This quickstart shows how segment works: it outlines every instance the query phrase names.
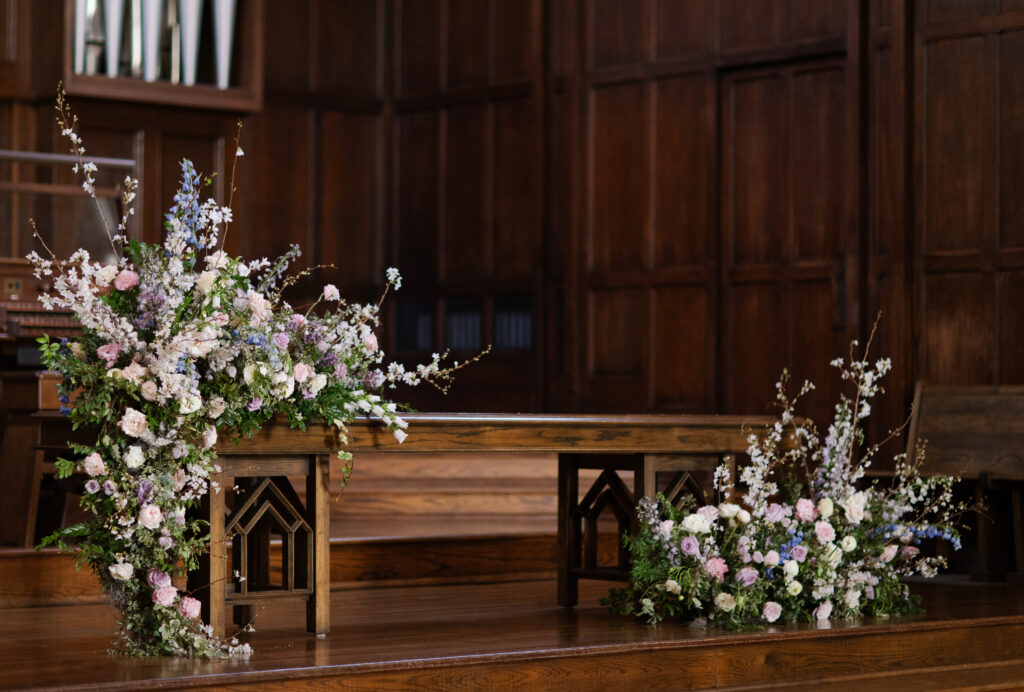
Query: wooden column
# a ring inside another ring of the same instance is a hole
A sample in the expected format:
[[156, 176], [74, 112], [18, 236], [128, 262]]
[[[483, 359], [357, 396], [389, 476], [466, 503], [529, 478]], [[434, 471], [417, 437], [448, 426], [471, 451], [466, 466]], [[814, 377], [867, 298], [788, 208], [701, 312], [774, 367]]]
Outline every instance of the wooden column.
[[308, 521], [314, 532], [314, 592], [307, 603], [307, 631], [321, 635], [330, 632], [330, 559], [329, 536], [329, 455], [321, 454], [310, 458], [311, 467], [307, 476], [307, 495], [306, 500]]
[[572, 571], [580, 566], [580, 549], [579, 522], [573, 519], [578, 503], [578, 466], [575, 456], [570, 454], [558, 454], [558, 575], [557, 586], [558, 604], [564, 606], [575, 606], [578, 602], [578, 577]]

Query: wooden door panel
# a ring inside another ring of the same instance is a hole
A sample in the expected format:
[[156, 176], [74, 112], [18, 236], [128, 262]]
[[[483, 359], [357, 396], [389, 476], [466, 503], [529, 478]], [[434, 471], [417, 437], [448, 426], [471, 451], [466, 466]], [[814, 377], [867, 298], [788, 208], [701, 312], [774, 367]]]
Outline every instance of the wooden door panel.
[[743, 49], [762, 48], [779, 45], [784, 42], [784, 28], [783, 19], [785, 15], [784, 0], [720, 0], [721, 24], [721, 48], [726, 51]]
[[999, 317], [999, 375], [998, 382], [1005, 385], [1012, 384], [1024, 384], [1024, 327], [1024, 271], [1003, 272], [999, 277], [998, 296], [1000, 304]]
[[491, 32], [483, 29], [490, 26], [491, 2], [483, 0], [447, 0], [448, 27], [447, 58], [447, 88], [479, 87], [488, 84], [490, 47], [489, 40]]
[[541, 34], [535, 27], [538, 21], [539, 0], [495, 0], [495, 35], [493, 52], [494, 58], [494, 78], [497, 84], [530, 79], [538, 67], [538, 42]]
[[542, 156], [539, 145], [541, 135], [536, 106], [532, 101], [524, 99], [497, 103], [495, 109], [494, 233], [494, 276], [501, 279], [529, 277], [542, 263], [540, 255], [542, 223]]
[[996, 364], [995, 304], [991, 298], [996, 287], [992, 274], [979, 273], [931, 274], [923, 278], [924, 307], [923, 364], [922, 377], [931, 384], [963, 385], [968, 384], [994, 384]]
[[714, 355], [709, 345], [713, 342], [709, 331], [711, 306], [707, 289], [702, 285], [653, 289], [653, 301], [651, 387], [651, 399], [656, 409], [689, 412], [709, 411], [714, 399]]
[[436, 113], [428, 112], [404, 115], [396, 119], [396, 170], [394, 176], [396, 183], [395, 196], [401, 202], [396, 205], [395, 253], [403, 273], [411, 279], [434, 282], [438, 269], [439, 176], [440, 170], [438, 158], [438, 117]]
[[1024, 248], [1024, 196], [1021, 192], [1020, 184], [1024, 179], [1024, 87], [1024, 31], [1012, 31], [1000, 35], [999, 84], [999, 154], [999, 232], [998, 245], [999, 249]]
[[595, 69], [639, 63], [643, 59], [645, 22], [644, 17], [648, 0], [638, 0], [634, 2], [623, 2], [619, 0], [592, 0], [587, 6], [585, 12], [588, 18], [587, 27], [590, 51], [590, 65]]
[[600, 289], [591, 291], [588, 311], [590, 355], [588, 360], [590, 377], [626, 377], [638, 379], [642, 377], [644, 364], [646, 360], [647, 329], [648, 325], [646, 298], [643, 291], [636, 289]]
[[396, 20], [395, 42], [397, 46], [396, 77], [396, 93], [401, 96], [418, 93], [433, 93], [440, 89], [439, 77], [441, 45], [441, 0], [396, 0], [395, 14]]
[[714, 11], [715, 0], [657, 0], [655, 5], [656, 43], [656, 59], [661, 60], [676, 59], [701, 56], [712, 52], [715, 48]]
[[479, 279], [490, 275], [489, 237], [491, 233], [489, 214], [490, 170], [489, 166], [490, 148], [488, 140], [489, 108], [483, 104], [449, 109], [447, 113], [446, 134], [444, 232], [445, 261], [440, 276], [441, 280], [450, 280], [457, 277], [461, 280]]
[[847, 0], [788, 0], [787, 7], [788, 11], [787, 20], [788, 27], [787, 38], [791, 41], [821, 40], [831, 38], [844, 38], [846, 33], [847, 15], [846, 8], [848, 4]]
[[787, 325], [781, 286], [773, 283], [737, 284], [731, 288], [727, 304], [723, 306], [724, 333], [721, 354], [721, 376], [724, 387], [722, 413], [762, 414], [775, 397], [775, 384], [783, 364], [787, 363], [785, 344]]

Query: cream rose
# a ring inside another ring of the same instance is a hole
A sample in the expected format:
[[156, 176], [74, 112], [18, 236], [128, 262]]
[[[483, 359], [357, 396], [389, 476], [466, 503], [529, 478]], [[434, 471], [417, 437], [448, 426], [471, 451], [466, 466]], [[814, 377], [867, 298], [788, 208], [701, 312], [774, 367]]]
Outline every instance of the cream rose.
[[314, 395], [318, 394], [326, 385], [327, 379], [325, 375], [321, 373], [312, 378], [309, 385], [310, 392]]
[[714, 602], [716, 608], [725, 612], [730, 612], [735, 609], [737, 604], [735, 598], [730, 594], [726, 592], [721, 592], [715, 597]]
[[179, 401], [179, 411], [183, 414], [190, 414], [199, 410], [202, 405], [202, 400], [198, 397], [194, 395], [187, 395]]
[[216, 281], [217, 273], [208, 269], [207, 271], [202, 272], [196, 281], [196, 285], [203, 294], [209, 293]]
[[158, 387], [155, 382], [148, 380], [141, 384], [140, 391], [141, 396], [146, 400], [152, 402], [156, 401], [158, 397]]
[[218, 397], [210, 401], [207, 413], [210, 418], [217, 418], [222, 415], [225, 409], [225, 403], [223, 398]]
[[147, 529], [154, 530], [160, 527], [164, 520], [164, 516], [160, 509], [156, 505], [148, 504], [141, 508], [138, 519], [140, 525]]
[[147, 372], [145, 367], [136, 362], [133, 362], [122, 370], [122, 377], [136, 385], [140, 385]]
[[293, 373], [294, 380], [298, 383], [303, 383], [314, 373], [314, 369], [302, 362], [294, 364]]
[[98, 475], [103, 475], [107, 473], [106, 465], [99, 454], [94, 452], [85, 458], [82, 463], [82, 468], [90, 477], [94, 477]]
[[213, 447], [216, 442], [218, 437], [216, 428], [208, 425], [203, 434], [203, 447], [206, 449]]
[[132, 445], [124, 457], [125, 465], [130, 469], [136, 469], [141, 467], [145, 461], [144, 453], [141, 447], [137, 445]]
[[120, 427], [125, 434], [132, 437], [140, 437], [148, 431], [148, 423], [145, 415], [134, 408], [128, 407], [120, 422]]
[[850, 552], [856, 548], [857, 544], [855, 537], [849, 535], [844, 537], [840, 542], [839, 545], [844, 552]]
[[698, 513], [687, 515], [680, 523], [683, 529], [691, 533], [705, 533], [710, 532], [711, 528], [710, 521], [704, 516]]
[[822, 519], [827, 519], [834, 513], [834, 504], [831, 498], [825, 497], [819, 501], [817, 508], [819, 514]]
[[793, 581], [789, 582], [786, 589], [788, 594], [792, 596], [797, 596], [802, 592], [803, 588], [802, 584], [798, 581]]
[[119, 268], [115, 265], [107, 265], [103, 267], [96, 273], [95, 278], [96, 284], [101, 287], [108, 287], [112, 283], [119, 273]]
[[120, 562], [109, 566], [108, 569], [112, 577], [117, 580], [124, 581], [131, 579], [133, 574], [134, 568], [130, 563]]
[[721, 503], [718, 508], [720, 517], [727, 519], [736, 517], [741, 509], [739, 505], [732, 503]]

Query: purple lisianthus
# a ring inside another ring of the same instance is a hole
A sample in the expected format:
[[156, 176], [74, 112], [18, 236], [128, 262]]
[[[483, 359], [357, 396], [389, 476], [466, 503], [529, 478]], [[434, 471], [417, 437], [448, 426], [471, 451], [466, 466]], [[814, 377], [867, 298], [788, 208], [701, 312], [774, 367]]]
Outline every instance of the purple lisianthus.
[[100, 489], [99, 483], [95, 479], [91, 479], [85, 483], [85, 489], [88, 493], [93, 494], [97, 493]]
[[755, 582], [758, 578], [757, 570], [751, 567], [745, 567], [737, 572], [736, 576], [736, 580], [744, 586], [749, 586]]
[[696, 556], [699, 550], [699, 545], [697, 539], [693, 536], [686, 536], [682, 541], [680, 547], [683, 553], [690, 556]]
[[336, 378], [341, 379], [346, 378], [348, 373], [347, 366], [344, 362], [340, 362], [334, 367], [334, 371], [333, 373]]
[[789, 553], [792, 558], [798, 562], [803, 562], [806, 558], [808, 553], [808, 549], [803, 544], [794, 546], [790, 549]]
[[154, 567], [149, 570], [147, 574], [147, 583], [154, 588], [168, 586], [171, 584], [171, 576], [158, 568]]
[[105, 494], [109, 496], [114, 495], [117, 489], [116, 484], [111, 480], [109, 479], [104, 482], [102, 486]]
[[290, 342], [290, 337], [285, 332], [279, 332], [274, 335], [273, 339], [274, 343], [278, 348], [282, 349], [287, 348]]
[[151, 483], [147, 480], [141, 480], [137, 489], [137, 499], [140, 504], [145, 504], [149, 498], [152, 488]]
[[254, 411], [258, 410], [262, 407], [263, 403], [262, 398], [258, 397], [253, 397], [252, 399], [246, 406], [247, 411]]

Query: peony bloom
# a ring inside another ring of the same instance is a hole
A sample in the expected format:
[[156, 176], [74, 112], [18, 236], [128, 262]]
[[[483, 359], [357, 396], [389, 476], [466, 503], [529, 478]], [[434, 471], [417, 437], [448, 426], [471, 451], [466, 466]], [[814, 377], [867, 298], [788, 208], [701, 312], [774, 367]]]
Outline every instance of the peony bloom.
[[680, 524], [683, 529], [691, 533], [707, 533], [711, 531], [711, 524], [708, 518], [703, 515], [698, 513], [693, 513], [684, 518]]
[[818, 502], [817, 509], [822, 519], [828, 519], [833, 514], [834, 508], [834, 504], [831, 498], [825, 497]]
[[699, 545], [697, 540], [692, 536], [688, 536], [682, 539], [680, 547], [683, 553], [690, 556], [697, 556], [699, 549]]
[[743, 586], [749, 586], [755, 582], [758, 578], [757, 570], [751, 567], [745, 567], [737, 572], [736, 577], [736, 581], [740, 582]]
[[130, 563], [119, 561], [118, 563], [109, 566], [108, 569], [112, 577], [116, 580], [125, 581], [131, 579], [133, 574], [134, 568]]
[[98, 286], [103, 287], [108, 287], [118, 275], [119, 271], [116, 265], [106, 265], [97, 272], [95, 276], [95, 281]]
[[309, 387], [309, 391], [315, 396], [327, 385], [327, 376], [321, 373], [316, 375], [310, 380]]
[[276, 346], [281, 349], [285, 349], [289, 345], [290, 341], [289, 335], [283, 332], [279, 332], [273, 335], [273, 341]]
[[183, 596], [179, 604], [179, 612], [188, 619], [195, 619], [199, 617], [201, 610], [201, 602], [194, 598], [187, 596]]
[[125, 465], [130, 469], [135, 469], [139, 468], [143, 465], [145, 460], [143, 451], [141, 446], [136, 445], [132, 445], [124, 456]]
[[847, 521], [853, 525], [857, 525], [864, 519], [867, 500], [867, 495], [862, 491], [853, 494], [841, 504]]
[[171, 585], [164, 586], [161, 586], [155, 589], [152, 595], [152, 600], [156, 603], [162, 606], [168, 607], [172, 605], [177, 596], [177, 589]]
[[139, 283], [139, 275], [133, 271], [126, 269], [120, 272], [114, 280], [113, 284], [116, 289], [120, 291], [126, 291], [136, 287]]
[[807, 498], [799, 498], [796, 503], [796, 509], [795, 513], [797, 518], [802, 522], [808, 523], [813, 521], [817, 518], [818, 514], [813, 502]]
[[891, 544], [886, 546], [880, 555], [879, 559], [883, 562], [886, 563], [890, 562], [896, 555], [899, 548], [897, 544]]
[[216, 397], [209, 402], [207, 413], [208, 417], [213, 418], [217, 418], [222, 415], [225, 409], [225, 403], [224, 399], [220, 397]]
[[767, 522], [776, 523], [781, 522], [789, 513], [785, 507], [777, 503], [772, 503], [767, 506], [764, 517]]
[[227, 267], [228, 261], [228, 256], [225, 251], [220, 250], [205, 257], [208, 269], [223, 269]]
[[675, 526], [675, 522], [671, 520], [665, 520], [659, 523], [657, 532], [661, 538], [666, 540], [670, 537], [672, 530]]
[[298, 383], [303, 383], [314, 373], [314, 369], [302, 362], [294, 364], [293, 373], [294, 380]]
[[182, 414], [190, 414], [199, 410], [202, 406], [202, 400], [198, 397], [194, 395], [187, 395], [179, 400], [179, 412]]
[[152, 402], [156, 401], [158, 397], [158, 386], [151, 380], [145, 380], [140, 387], [140, 393], [143, 399]]
[[334, 284], [325, 284], [323, 291], [323, 296], [325, 300], [330, 301], [335, 301], [340, 300], [340, 292]]
[[[815, 533], [820, 543], [827, 543], [832, 542], [835, 538], [835, 530], [828, 521], [818, 521], [815, 525]], [[821, 516], [825, 516], [823, 512]]]
[[115, 342], [111, 342], [97, 348], [96, 352], [99, 357], [106, 362], [107, 369], [112, 368], [116, 362], [121, 352], [121, 345]]
[[187, 482], [188, 477], [184, 469], [178, 468], [172, 476], [173, 484], [173, 491], [176, 493], [183, 489]]
[[131, 382], [137, 386], [141, 384], [146, 373], [146, 368], [137, 362], [133, 362], [122, 370], [122, 377]]
[[920, 552], [917, 547], [908, 545], [903, 548], [903, 553], [904, 557], [909, 559], [914, 557]]
[[712, 505], [705, 505], [697, 510], [697, 514], [698, 514], [704, 517], [709, 521], [716, 519], [719, 515], [718, 508]]
[[704, 566], [705, 572], [720, 583], [724, 581], [724, 576], [729, 570], [727, 563], [722, 557], [714, 557], [709, 559], [708, 559]]
[[292, 330], [296, 330], [302, 326], [306, 323], [306, 319], [303, 315], [299, 314], [293, 314], [288, 323], [287, 327]]
[[99, 475], [104, 475], [108, 472], [106, 466], [101, 456], [95, 452], [85, 458], [82, 463], [82, 468], [86, 474], [92, 477]]
[[132, 437], [140, 437], [148, 431], [148, 423], [145, 414], [133, 408], [128, 407], [120, 422], [120, 427], [125, 434]]
[[156, 505], [148, 504], [142, 507], [139, 513], [138, 522], [145, 528], [152, 530], [158, 529], [164, 521], [164, 515]]
[[270, 314], [270, 307], [265, 297], [259, 292], [249, 289], [246, 294], [249, 309], [252, 315], [253, 323], [261, 323], [266, 321]]
[[769, 601], [764, 604], [762, 612], [762, 616], [768, 623], [774, 623], [781, 616], [782, 610], [782, 606], [778, 603], [774, 601]]
[[819, 605], [813, 612], [813, 617], [817, 620], [826, 620], [830, 618], [834, 606], [830, 600], [826, 600]]
[[154, 588], [171, 585], [171, 576], [158, 568], [154, 567], [149, 570], [147, 574], [147, 583]]
[[737, 604], [735, 598], [730, 594], [725, 592], [721, 592], [714, 598], [714, 603], [716, 608], [724, 612], [730, 612], [735, 609]]
[[775, 550], [770, 550], [763, 556], [763, 563], [767, 568], [771, 568], [777, 566], [780, 562], [781, 557], [779, 553]]

